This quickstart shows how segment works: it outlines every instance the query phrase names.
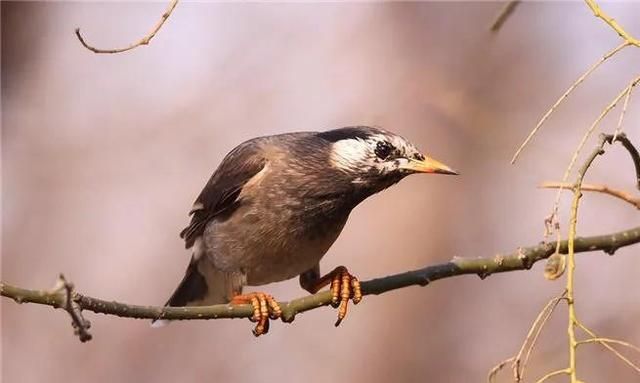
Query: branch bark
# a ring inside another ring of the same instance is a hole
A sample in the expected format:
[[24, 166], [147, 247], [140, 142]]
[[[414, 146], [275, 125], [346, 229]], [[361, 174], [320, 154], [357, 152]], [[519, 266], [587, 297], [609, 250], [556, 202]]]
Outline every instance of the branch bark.
[[[413, 285], [424, 286], [434, 281], [461, 275], [476, 274], [482, 279], [492, 274], [530, 269], [536, 262], [547, 258], [555, 253], [556, 245], [555, 241], [517, 249], [509, 254], [483, 258], [455, 258], [449, 262], [434, 265], [419, 269], [362, 282], [361, 286], [363, 295], [376, 295]], [[80, 310], [84, 310], [127, 318], [183, 320], [233, 318], [250, 318], [253, 314], [252, 305], [221, 305], [194, 307], [166, 307], [133, 305], [86, 296], [75, 291], [70, 291], [71, 298]], [[640, 242], [640, 226], [611, 234], [578, 238], [575, 239], [575, 252], [603, 251], [608, 254], [613, 254], [618, 248], [628, 246]], [[58, 308], [64, 308], [66, 304], [66, 296], [58, 291], [36, 290], [27, 289], [0, 282], [0, 295], [13, 299], [16, 303], [32, 303], [46, 305]], [[331, 305], [331, 294], [328, 290], [319, 293], [280, 303], [283, 321], [290, 322], [294, 320], [296, 315], [319, 307]], [[566, 253], [568, 249], [568, 241], [560, 241], [559, 252]]]

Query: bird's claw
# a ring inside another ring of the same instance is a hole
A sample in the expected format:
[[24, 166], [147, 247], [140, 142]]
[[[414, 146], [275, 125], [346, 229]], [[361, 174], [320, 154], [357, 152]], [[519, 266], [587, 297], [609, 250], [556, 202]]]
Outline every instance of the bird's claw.
[[250, 303], [253, 307], [254, 312], [250, 320], [258, 323], [252, 332], [256, 337], [268, 333], [270, 325], [269, 319], [277, 319], [281, 317], [282, 313], [281, 309], [277, 301], [269, 294], [258, 292], [254, 292], [234, 297], [231, 302], [233, 304], [243, 304]]
[[354, 304], [358, 304], [362, 299], [362, 294], [360, 284], [358, 278], [349, 273], [346, 267], [340, 266], [334, 272], [330, 288], [332, 296], [331, 305], [338, 308], [338, 318], [335, 324], [336, 328], [340, 324], [345, 317], [346, 317], [349, 299], [351, 299]]

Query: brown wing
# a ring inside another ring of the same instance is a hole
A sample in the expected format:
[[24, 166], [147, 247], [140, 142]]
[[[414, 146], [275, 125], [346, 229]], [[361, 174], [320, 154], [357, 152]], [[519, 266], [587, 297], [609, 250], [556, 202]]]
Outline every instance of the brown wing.
[[220, 214], [239, 204], [238, 197], [244, 186], [249, 180], [264, 168], [266, 160], [256, 141], [252, 140], [239, 145], [226, 156], [218, 168], [213, 174], [196, 200], [190, 213], [192, 217], [190, 224], [179, 234], [185, 241], [186, 248], [192, 247], [196, 238], [202, 235], [207, 223]]

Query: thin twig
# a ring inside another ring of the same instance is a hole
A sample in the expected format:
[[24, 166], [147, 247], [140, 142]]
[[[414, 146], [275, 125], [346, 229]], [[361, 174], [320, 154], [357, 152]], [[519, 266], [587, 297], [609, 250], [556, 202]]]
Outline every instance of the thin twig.
[[[597, 192], [613, 196], [626, 202], [632, 205], [638, 209], [640, 209], [640, 197], [635, 197], [628, 192], [610, 188], [609, 186], [602, 184], [583, 184], [580, 191]], [[540, 188], [555, 189], [561, 188], [569, 190], [573, 190], [573, 183], [552, 182], [548, 181], [543, 183], [539, 186]]]
[[88, 44], [81, 34], [80, 32], [80, 28], [75, 28], [75, 34], [83, 46], [94, 53], [103, 54], [112, 54], [125, 52], [136, 48], [143, 45], [148, 45], [169, 17], [177, 5], [179, 0], [171, 0], [165, 12], [164, 12], [159, 20], [149, 33], [136, 42], [131, 44], [127, 47], [115, 49], [104, 49], [96, 48]]
[[619, 118], [617, 126], [614, 132], [613, 137], [614, 141], [615, 141], [618, 135], [622, 132], [622, 128], [625, 115], [627, 110], [631, 95], [636, 84], [633, 84], [633, 86], [628, 87], [627, 90], [623, 104], [623, 105]]
[[523, 150], [542, 126], [561, 103], [590, 75], [603, 63], [608, 59], [626, 47], [630, 45], [627, 41], [624, 42], [605, 54], [602, 58], [595, 63], [574, 82], [557, 100], [547, 111], [539, 121], [516, 151], [511, 160], [511, 163], [514, 164]]
[[613, 29], [619, 36], [625, 40], [628, 44], [633, 45], [640, 47], [640, 41], [632, 36], [621, 26], [612, 18], [605, 13], [598, 5], [595, 0], [585, 0], [586, 3], [596, 17], [601, 19]]
[[[640, 374], [640, 367], [635, 364], [608, 343], [608, 342], [600, 341], [596, 342], [600, 344], [612, 353], [626, 364]], [[592, 339], [608, 339], [606, 338], [599, 338], [593, 331], [589, 329], [580, 322], [578, 321], [577, 325], [580, 328], [592, 337]], [[587, 343], [589, 342], [581, 341], [579, 343]]]
[[[640, 80], [640, 76], [638, 76], [604, 108], [600, 114], [592, 123], [588, 130], [586, 131], [573, 154], [560, 182], [565, 183], [568, 179], [571, 173], [579, 155], [580, 154], [588, 139], [599, 125], [600, 123], [617, 104], [626, 93], [628, 89], [635, 86]], [[561, 196], [564, 189], [561, 186], [556, 194], [551, 214], [553, 216], [557, 216]]]
[[491, 369], [488, 374], [487, 379], [488, 383], [494, 383], [498, 373], [508, 364], [512, 363], [515, 359], [515, 357], [511, 357], [502, 361]]
[[[523, 374], [525, 366], [529, 357], [530, 352], [533, 348], [540, 333], [546, 322], [559, 303], [564, 298], [565, 292], [560, 296], [549, 301], [539, 313], [531, 326], [523, 344], [517, 355], [506, 359], [502, 361], [491, 369], [486, 380], [490, 383], [494, 382], [497, 375], [507, 364], [511, 363], [515, 382], [520, 382], [523, 378]], [[521, 364], [522, 355], [529, 344], [531, 345], [524, 363]], [[522, 364], [522, 370], [520, 367]]]
[[577, 349], [577, 343], [575, 331], [578, 321], [575, 306], [574, 289], [575, 269], [576, 265], [575, 258], [575, 243], [577, 232], [577, 221], [579, 204], [582, 194], [581, 190], [582, 184], [587, 172], [597, 157], [604, 154], [604, 145], [613, 142], [613, 135], [606, 135], [602, 134], [597, 145], [579, 170], [575, 183], [573, 187], [574, 193], [569, 224], [568, 250], [567, 257], [567, 279], [566, 286], [568, 313], [568, 324], [567, 328], [569, 348], [569, 373], [571, 383], [578, 383], [577, 370], [577, 361], [576, 357]]
[[497, 32], [512, 14], [521, 1], [517, 0], [512, 0], [507, 2], [506, 2], [497, 15], [490, 27], [490, 32]]
[[551, 378], [557, 376], [570, 373], [569, 369], [560, 369], [562, 370], [557, 370], [549, 373], [543, 376], [543, 377], [536, 381], [536, 383], [542, 383]]
[[635, 351], [640, 353], [640, 347], [634, 345], [628, 342], [620, 340], [609, 338], [603, 338], [600, 337], [596, 338], [591, 338], [584, 340], [578, 342], [578, 345], [596, 343], [602, 343], [615, 344], [623, 346], [631, 349]]
[[[525, 339], [521, 348], [516, 356], [513, 366], [514, 379], [517, 383], [524, 379], [524, 374], [527, 363], [541, 333], [545, 325], [561, 301], [566, 299], [566, 290], [558, 297], [554, 298], [548, 302], [538, 315]], [[524, 361], [522, 361], [522, 355], [527, 349]]]

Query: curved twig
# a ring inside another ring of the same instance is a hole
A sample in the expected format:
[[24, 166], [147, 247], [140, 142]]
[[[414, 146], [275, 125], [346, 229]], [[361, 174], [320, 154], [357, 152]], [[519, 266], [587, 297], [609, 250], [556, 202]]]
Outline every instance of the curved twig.
[[166, 10], [162, 15], [160, 19], [148, 34], [136, 42], [131, 44], [127, 47], [114, 49], [104, 49], [96, 48], [88, 44], [81, 34], [80, 32], [80, 28], [75, 28], [75, 34], [83, 46], [94, 53], [103, 54], [112, 54], [125, 52], [143, 45], [148, 45], [169, 17], [177, 5], [178, 0], [171, 0]]

